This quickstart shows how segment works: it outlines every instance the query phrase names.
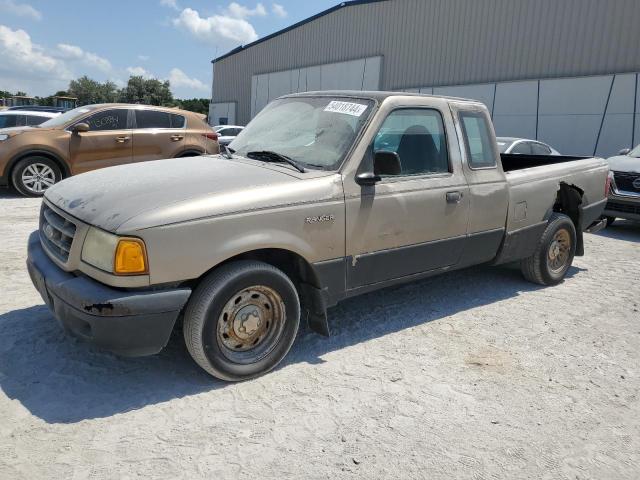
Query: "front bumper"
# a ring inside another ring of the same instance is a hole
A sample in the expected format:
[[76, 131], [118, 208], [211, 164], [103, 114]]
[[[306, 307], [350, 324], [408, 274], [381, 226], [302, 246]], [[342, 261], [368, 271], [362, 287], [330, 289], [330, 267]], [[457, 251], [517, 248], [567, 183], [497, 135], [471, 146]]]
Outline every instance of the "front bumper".
[[143, 356], [157, 353], [166, 346], [176, 321], [191, 293], [190, 288], [178, 288], [163, 290], [124, 290], [111, 288], [85, 276], [77, 276], [64, 271], [51, 261], [41, 246], [38, 231], [29, 236], [27, 266], [32, 282], [56, 318], [69, 333], [122, 356]]
[[627, 197], [612, 195], [609, 198], [606, 206], [603, 215], [610, 217], [614, 217], [636, 221], [640, 221], [640, 196], [636, 197]]

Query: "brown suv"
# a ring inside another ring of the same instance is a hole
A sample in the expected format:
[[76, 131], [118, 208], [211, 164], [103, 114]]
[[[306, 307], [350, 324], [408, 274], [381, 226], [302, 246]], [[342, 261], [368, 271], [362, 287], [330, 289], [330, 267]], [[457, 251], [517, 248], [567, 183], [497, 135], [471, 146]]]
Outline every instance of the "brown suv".
[[201, 115], [191, 112], [168, 108], [122, 104], [101, 104], [80, 107], [67, 112], [36, 127], [0, 129], [0, 186], [11, 185], [24, 196], [41, 196], [46, 189], [63, 178], [100, 168], [143, 161], [169, 158], [195, 156], [219, 151], [218, 136], [205, 122]]

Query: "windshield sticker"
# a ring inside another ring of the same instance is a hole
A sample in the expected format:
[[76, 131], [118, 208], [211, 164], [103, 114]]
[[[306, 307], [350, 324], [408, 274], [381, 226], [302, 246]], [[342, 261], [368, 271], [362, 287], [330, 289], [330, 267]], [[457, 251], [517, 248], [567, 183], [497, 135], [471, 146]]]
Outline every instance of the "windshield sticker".
[[367, 105], [364, 105], [355, 103], [339, 101], [331, 101], [323, 111], [328, 112], [340, 113], [357, 117], [359, 117], [367, 110]]

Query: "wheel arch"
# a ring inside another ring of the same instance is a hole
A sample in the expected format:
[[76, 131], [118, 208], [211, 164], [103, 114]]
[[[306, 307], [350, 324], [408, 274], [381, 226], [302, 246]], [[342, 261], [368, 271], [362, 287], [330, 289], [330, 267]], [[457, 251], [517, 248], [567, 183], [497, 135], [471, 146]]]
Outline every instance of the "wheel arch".
[[203, 155], [205, 152], [202, 151], [194, 148], [188, 148], [178, 153], [174, 158], [181, 158], [199, 156]]
[[24, 159], [33, 156], [39, 156], [47, 158], [55, 162], [60, 168], [64, 178], [71, 176], [71, 172], [66, 162], [58, 155], [48, 150], [37, 149], [19, 153], [9, 160], [7, 170], [7, 178], [9, 182], [11, 182], [11, 178], [14, 169], [19, 162]]
[[314, 331], [326, 336], [330, 334], [327, 315], [327, 307], [332, 303], [329, 298], [327, 286], [323, 284], [320, 274], [311, 262], [298, 253], [286, 248], [268, 247], [270, 248], [257, 248], [233, 255], [209, 269], [193, 282], [195, 287], [207, 275], [216, 269], [235, 261], [244, 260], [260, 261], [280, 269], [290, 278], [298, 291], [300, 298], [302, 321], [306, 319], [310, 328]]
[[577, 244], [576, 245], [576, 256], [584, 256], [584, 249], [582, 207], [585, 204], [584, 191], [575, 185], [570, 185], [561, 181], [552, 210], [548, 216], [553, 212], [567, 215], [572, 221], [575, 227]]

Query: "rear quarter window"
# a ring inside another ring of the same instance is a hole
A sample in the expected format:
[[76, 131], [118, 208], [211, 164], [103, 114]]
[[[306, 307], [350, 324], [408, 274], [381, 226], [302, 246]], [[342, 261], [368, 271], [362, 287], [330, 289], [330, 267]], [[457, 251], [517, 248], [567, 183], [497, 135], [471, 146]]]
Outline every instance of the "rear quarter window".
[[184, 128], [186, 124], [186, 119], [184, 116], [176, 114], [171, 114], [171, 124], [172, 128]]
[[490, 168], [496, 166], [496, 156], [494, 141], [489, 128], [487, 117], [481, 111], [460, 111], [459, 116], [463, 131], [469, 166], [472, 168]]

